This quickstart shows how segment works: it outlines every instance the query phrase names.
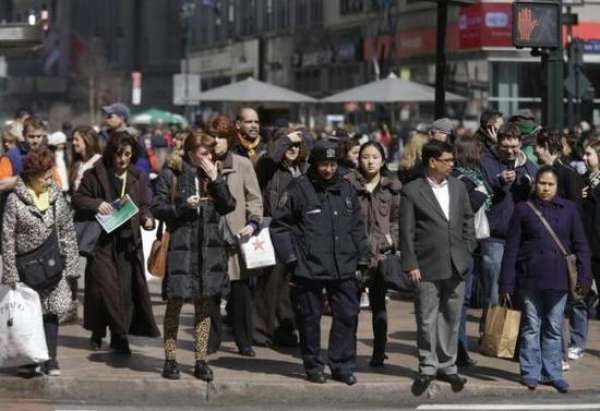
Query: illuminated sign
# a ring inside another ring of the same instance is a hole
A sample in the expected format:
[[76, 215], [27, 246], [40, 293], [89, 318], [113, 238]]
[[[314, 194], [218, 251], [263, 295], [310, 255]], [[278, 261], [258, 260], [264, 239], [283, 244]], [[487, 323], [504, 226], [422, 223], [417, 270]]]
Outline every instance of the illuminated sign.
[[550, 1], [522, 1], [513, 3], [513, 42], [514, 46], [522, 48], [556, 48], [560, 46], [561, 40], [561, 7], [560, 2]]

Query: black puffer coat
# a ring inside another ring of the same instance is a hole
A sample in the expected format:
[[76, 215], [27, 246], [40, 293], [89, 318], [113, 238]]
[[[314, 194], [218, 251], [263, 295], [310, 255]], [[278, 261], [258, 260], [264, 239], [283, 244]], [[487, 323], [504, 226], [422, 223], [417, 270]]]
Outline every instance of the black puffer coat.
[[[369, 267], [369, 245], [363, 220], [361, 214], [361, 208], [355, 189], [337, 173], [332, 182], [324, 182], [317, 177], [315, 169], [309, 169], [307, 174], [292, 180], [286, 192], [280, 200], [277, 208], [273, 213], [273, 221], [271, 227], [275, 237], [285, 232], [290, 233], [297, 261], [292, 270], [294, 276], [316, 280], [336, 280], [354, 277], [359, 267]], [[286, 262], [291, 260], [286, 258]]]
[[[211, 200], [202, 203], [198, 210], [188, 207], [186, 201], [191, 196], [196, 194], [196, 169], [184, 160], [181, 171], [164, 168], [159, 177], [151, 209], [156, 218], [166, 222], [170, 232], [170, 239], [166, 274], [163, 280], [163, 299], [181, 299], [187, 301], [201, 297], [213, 296], [221, 293], [228, 283], [226, 245], [223, 232], [223, 216], [235, 209], [235, 200], [232, 196], [224, 179], [219, 177], [207, 187]], [[177, 186], [174, 205], [171, 201], [171, 187], [174, 174], [176, 176]]]

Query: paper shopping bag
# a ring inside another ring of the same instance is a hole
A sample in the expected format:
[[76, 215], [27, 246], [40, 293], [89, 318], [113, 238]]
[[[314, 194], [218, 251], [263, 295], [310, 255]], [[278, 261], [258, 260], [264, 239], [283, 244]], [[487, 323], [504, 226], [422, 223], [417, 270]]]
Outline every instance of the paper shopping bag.
[[493, 305], [488, 309], [485, 326], [485, 329], [480, 348], [480, 352], [485, 355], [501, 358], [513, 358], [518, 339], [521, 316], [521, 312], [499, 305]]
[[276, 265], [275, 253], [268, 227], [265, 227], [260, 230], [258, 234], [251, 237], [240, 243], [241, 252], [247, 269], [254, 269]]

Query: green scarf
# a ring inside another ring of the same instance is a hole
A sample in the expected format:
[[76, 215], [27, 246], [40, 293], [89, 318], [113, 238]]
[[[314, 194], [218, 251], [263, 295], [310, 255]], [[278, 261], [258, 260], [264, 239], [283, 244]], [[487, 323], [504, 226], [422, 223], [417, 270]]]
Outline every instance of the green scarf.
[[487, 197], [483, 205], [487, 211], [491, 207], [492, 203], [492, 196], [493, 190], [486, 181], [479, 169], [470, 168], [466, 168], [461, 166], [457, 166], [456, 169], [458, 172], [473, 182], [478, 186], [483, 185], [486, 191]]

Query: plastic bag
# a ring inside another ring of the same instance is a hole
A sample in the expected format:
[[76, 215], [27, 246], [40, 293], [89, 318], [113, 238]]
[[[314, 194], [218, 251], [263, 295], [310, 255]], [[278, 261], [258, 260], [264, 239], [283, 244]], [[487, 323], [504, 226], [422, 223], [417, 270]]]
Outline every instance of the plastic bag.
[[18, 283], [15, 290], [5, 285], [0, 285], [0, 368], [13, 367], [17, 366], [44, 362], [49, 359], [43, 324], [43, 315], [39, 295], [33, 290], [22, 283]]

